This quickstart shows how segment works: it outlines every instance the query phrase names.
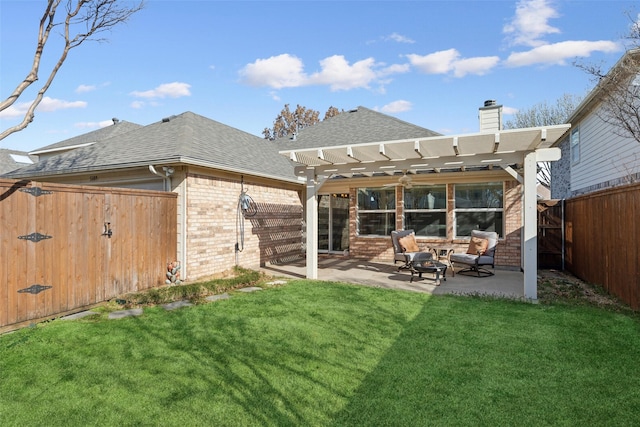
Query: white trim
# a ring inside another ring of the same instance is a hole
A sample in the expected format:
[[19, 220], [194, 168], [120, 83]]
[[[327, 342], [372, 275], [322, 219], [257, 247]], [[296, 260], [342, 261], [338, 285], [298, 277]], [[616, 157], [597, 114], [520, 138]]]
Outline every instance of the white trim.
[[537, 181], [536, 177], [537, 173], [537, 157], [536, 152], [532, 152], [525, 155], [524, 162], [524, 169], [523, 210], [524, 214], [523, 223], [523, 239], [524, 243], [522, 256], [523, 260], [524, 278], [524, 298], [531, 300], [537, 300], [537, 196], [536, 187]]
[[35, 155], [46, 154], [50, 153], [61, 152], [67, 151], [92, 145], [96, 143], [97, 142], [88, 142], [90, 143], [85, 143], [58, 147], [49, 149], [39, 150], [33, 151], [28, 154]]
[[306, 227], [306, 241], [307, 245], [306, 254], [307, 278], [312, 279], [318, 279], [318, 274], [317, 270], [318, 262], [318, 249], [317, 245], [318, 239], [318, 220], [317, 197], [316, 178], [314, 169], [307, 169], [306, 199], [306, 216], [307, 220]]

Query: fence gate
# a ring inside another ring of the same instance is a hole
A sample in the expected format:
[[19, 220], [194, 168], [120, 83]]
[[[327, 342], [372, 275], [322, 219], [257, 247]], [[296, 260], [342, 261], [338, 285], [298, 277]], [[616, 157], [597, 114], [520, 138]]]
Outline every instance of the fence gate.
[[175, 227], [176, 209], [175, 194], [137, 190], [113, 189], [20, 181], [0, 180], [0, 332], [13, 329], [28, 323], [70, 312], [110, 299], [118, 295], [161, 285], [167, 261], [175, 259], [176, 245]]
[[564, 229], [563, 219], [564, 213], [564, 200], [550, 200], [546, 201], [538, 201], [537, 207], [538, 211], [538, 268], [564, 269], [563, 247]]

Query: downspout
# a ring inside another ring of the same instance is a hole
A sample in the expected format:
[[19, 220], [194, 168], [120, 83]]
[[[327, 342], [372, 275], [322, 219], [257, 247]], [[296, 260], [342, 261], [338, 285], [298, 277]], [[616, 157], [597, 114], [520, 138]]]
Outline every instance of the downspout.
[[[179, 243], [180, 248], [178, 255], [181, 267], [181, 277], [184, 281], [188, 276], [188, 268], [186, 260], [186, 195], [184, 185], [184, 181], [178, 190], [182, 200], [180, 208], [182, 221], [181, 225], [181, 240]], [[148, 165], [148, 168], [151, 173], [163, 179], [164, 183], [164, 191], [168, 192], [172, 191], [172, 182], [171, 178], [175, 171], [173, 167], [163, 167], [164, 174], [158, 172], [153, 165]]]
[[162, 174], [158, 172], [157, 171], [153, 165], [149, 165], [148, 167], [150, 172], [155, 175], [158, 176], [163, 179], [164, 183], [164, 191], [171, 191], [171, 177], [173, 173], [173, 168], [164, 168], [165, 170], [165, 174]]

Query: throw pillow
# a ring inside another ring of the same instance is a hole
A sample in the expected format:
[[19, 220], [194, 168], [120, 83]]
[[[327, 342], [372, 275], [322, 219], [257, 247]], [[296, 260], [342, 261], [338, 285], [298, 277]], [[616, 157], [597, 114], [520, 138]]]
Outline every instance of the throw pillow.
[[415, 235], [414, 234], [410, 234], [408, 235], [403, 237], [397, 240], [402, 248], [407, 252], [420, 252], [420, 250], [415, 239]]
[[484, 254], [487, 249], [489, 243], [487, 239], [476, 237], [472, 237], [470, 241], [467, 253], [468, 254], [478, 255], [478, 252], [480, 255]]

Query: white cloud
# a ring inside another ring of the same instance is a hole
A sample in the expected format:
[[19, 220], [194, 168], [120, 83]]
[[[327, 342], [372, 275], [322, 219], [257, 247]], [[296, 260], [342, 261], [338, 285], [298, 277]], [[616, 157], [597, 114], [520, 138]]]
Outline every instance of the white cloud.
[[279, 95], [276, 91], [271, 91], [269, 94], [271, 98], [275, 101], [281, 101], [281, 99]]
[[25, 103], [25, 107], [21, 108], [22, 104], [18, 105], [13, 105], [8, 107], [0, 112], [0, 118], [2, 119], [6, 119], [19, 117], [24, 115], [27, 110], [29, 104]]
[[408, 64], [398, 64], [387, 66], [382, 63], [377, 63], [374, 58], [364, 59], [351, 64], [341, 55], [334, 55], [323, 59], [319, 62], [320, 70], [310, 75], [305, 72], [302, 60], [290, 54], [284, 54], [264, 59], [259, 59], [241, 69], [239, 73], [243, 82], [252, 86], [265, 86], [277, 89], [315, 85], [328, 85], [332, 91], [349, 90], [359, 88], [369, 88], [372, 83], [380, 83], [380, 79], [390, 75], [409, 71]]
[[400, 74], [405, 73], [410, 71], [410, 64], [393, 64], [383, 68], [377, 72], [377, 77], [383, 77], [395, 74]]
[[427, 74], [447, 74], [452, 72], [455, 77], [462, 77], [468, 74], [484, 75], [496, 66], [499, 62], [500, 58], [496, 56], [479, 57], [469, 58], [460, 58], [460, 54], [455, 48], [436, 52], [426, 55], [411, 54], [407, 56], [411, 64], [420, 71]]
[[145, 102], [141, 101], [133, 101], [130, 105], [130, 107], [136, 109], [140, 109], [144, 107], [145, 106]]
[[405, 43], [412, 44], [416, 42], [414, 40], [407, 37], [394, 32], [390, 35], [384, 38], [386, 40], [394, 41], [400, 43]]
[[515, 16], [512, 21], [503, 27], [503, 33], [511, 36], [510, 45], [522, 45], [535, 47], [545, 43], [539, 39], [545, 35], [561, 33], [559, 29], [548, 24], [549, 19], [560, 17], [558, 13], [548, 0], [521, 0], [517, 3]]
[[378, 78], [374, 70], [375, 64], [374, 58], [369, 58], [356, 62], [351, 66], [342, 55], [334, 55], [320, 61], [322, 71], [312, 74], [308, 81], [313, 84], [329, 85], [332, 91], [347, 90], [357, 88], [368, 88], [370, 83]]
[[190, 89], [191, 85], [181, 82], [173, 82], [160, 85], [154, 89], [145, 91], [135, 91], [130, 93], [130, 95], [141, 98], [151, 99], [166, 98], [177, 98], [191, 95]]
[[[45, 96], [35, 110], [39, 112], [52, 112], [60, 110], [75, 108], [84, 108], [88, 106], [87, 102], [81, 101], [68, 101], [50, 98]], [[24, 116], [27, 112], [33, 101], [27, 101], [29, 102], [17, 103], [0, 112], [0, 118], [6, 119], [9, 118], [15, 118]]]
[[97, 87], [94, 85], [87, 85], [81, 84], [75, 89], [75, 93], [83, 93], [90, 92], [96, 90]]
[[406, 55], [412, 65], [419, 70], [427, 74], [445, 74], [449, 72], [453, 69], [452, 63], [459, 58], [460, 54], [456, 49], [452, 48], [447, 50], [435, 52], [424, 56], [413, 54]]
[[503, 114], [506, 115], [512, 115], [516, 114], [519, 110], [516, 108], [512, 107], [504, 106], [502, 110]]
[[45, 96], [37, 108], [37, 111], [46, 112], [51, 112], [65, 109], [78, 108], [83, 108], [87, 107], [88, 103], [84, 101], [68, 101], [57, 99], [50, 98]]
[[462, 77], [468, 74], [480, 75], [484, 75], [496, 66], [500, 62], [500, 58], [497, 56], [490, 56], [486, 57], [478, 57], [458, 60], [453, 62], [454, 77]]
[[257, 59], [254, 63], [248, 64], [240, 71], [241, 79], [247, 84], [253, 86], [266, 86], [278, 89], [289, 87], [294, 87], [303, 86], [307, 78], [303, 70], [304, 68], [303, 62], [298, 58], [292, 55], [286, 54], [283, 54], [265, 59]]
[[566, 41], [557, 43], [540, 46], [525, 52], [521, 52], [511, 53], [505, 62], [509, 66], [516, 67], [533, 65], [538, 64], [546, 64], [565, 65], [567, 59], [578, 57], [588, 57], [594, 52], [604, 52], [609, 53], [619, 51], [620, 47], [617, 43], [610, 41]]
[[404, 100], [397, 100], [383, 106], [380, 111], [384, 113], [390, 113], [390, 114], [408, 111], [412, 109], [413, 105], [411, 102]]

